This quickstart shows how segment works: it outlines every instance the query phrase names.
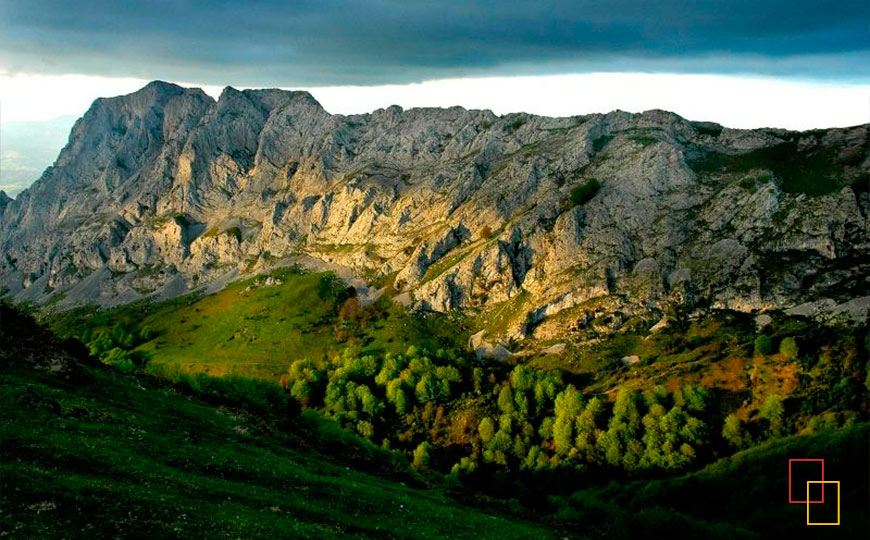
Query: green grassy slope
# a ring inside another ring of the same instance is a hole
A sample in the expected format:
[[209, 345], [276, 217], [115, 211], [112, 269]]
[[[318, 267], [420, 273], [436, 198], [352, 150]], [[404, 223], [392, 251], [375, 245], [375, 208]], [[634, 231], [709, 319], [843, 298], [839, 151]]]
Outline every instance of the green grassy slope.
[[89, 325], [97, 332], [123, 321], [135, 335], [146, 326], [154, 330], [155, 338], [136, 347], [149, 355], [148, 369], [160, 374], [205, 373], [216, 376], [231, 375], [278, 380], [296, 358], [320, 358], [333, 355], [350, 344], [368, 352], [403, 352], [411, 342], [431, 349], [463, 343], [469, 334], [443, 315], [415, 316], [385, 298], [357, 312], [351, 321], [344, 321], [337, 315], [348, 296], [345, 287], [331, 273], [306, 273], [288, 268], [270, 273], [278, 285], [265, 285], [266, 276], [235, 282], [216, 294], [204, 296], [193, 294], [158, 303], [135, 303], [98, 313], [91, 319], [85, 316], [93, 309], [75, 310], [59, 315], [52, 324], [62, 336], [81, 336], [84, 328]]
[[407, 487], [421, 482], [391, 455], [340, 431], [311, 414], [291, 415], [283, 423], [255, 414], [231, 401], [208, 403], [201, 394], [144, 375], [123, 375], [111, 369], [77, 368], [56, 374], [10, 363], [8, 349], [0, 355], [0, 413], [2, 417], [0, 529], [15, 538], [124, 537], [189, 538], [556, 538], [556, 532], [543, 526], [460, 506], [445, 495], [444, 490]]

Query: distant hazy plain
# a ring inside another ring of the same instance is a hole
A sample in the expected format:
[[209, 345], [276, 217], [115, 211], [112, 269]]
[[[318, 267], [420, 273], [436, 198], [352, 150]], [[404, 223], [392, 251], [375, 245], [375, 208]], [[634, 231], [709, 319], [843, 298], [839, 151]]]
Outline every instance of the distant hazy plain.
[[38, 179], [42, 172], [55, 161], [59, 152], [66, 143], [72, 126], [77, 116], [71, 115], [44, 121], [0, 123], [0, 190], [4, 190], [8, 195], [13, 197]]

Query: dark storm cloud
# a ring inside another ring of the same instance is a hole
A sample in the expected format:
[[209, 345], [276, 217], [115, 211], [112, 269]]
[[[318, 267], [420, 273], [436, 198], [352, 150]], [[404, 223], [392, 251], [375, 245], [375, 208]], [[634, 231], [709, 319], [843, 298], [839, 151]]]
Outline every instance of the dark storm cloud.
[[379, 0], [363, 2], [323, 0], [310, 2], [153, 0], [148, 2], [0, 0], [0, 68], [13, 71], [66, 72], [170, 78], [216, 83], [289, 85], [404, 82], [446, 76], [598, 70], [729, 72], [853, 79], [870, 77], [868, 30], [870, 3], [866, 0], [789, 0], [695, 0], [617, 0], [472, 2]]

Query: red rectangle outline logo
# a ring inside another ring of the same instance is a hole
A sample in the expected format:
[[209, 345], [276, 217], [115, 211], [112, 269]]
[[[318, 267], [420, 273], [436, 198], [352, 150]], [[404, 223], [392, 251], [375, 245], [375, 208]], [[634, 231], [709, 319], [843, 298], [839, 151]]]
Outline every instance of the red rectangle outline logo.
[[820, 480], [824, 482], [824, 459], [789, 459], [788, 484], [789, 491], [788, 495], [789, 503], [796, 504], [794, 503], [803, 504], [824, 503], [824, 489], [822, 489], [822, 500], [818, 501], [796, 501], [792, 500], [792, 462], [801, 462], [816, 461], [821, 462], [821, 472], [822, 476]]

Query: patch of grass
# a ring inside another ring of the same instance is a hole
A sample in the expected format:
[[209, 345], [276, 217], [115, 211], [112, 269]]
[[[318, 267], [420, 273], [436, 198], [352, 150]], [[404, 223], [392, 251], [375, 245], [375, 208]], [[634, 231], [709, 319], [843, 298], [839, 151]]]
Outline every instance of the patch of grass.
[[512, 133], [516, 131], [522, 127], [526, 123], [526, 119], [523, 117], [516, 117], [511, 121], [504, 125], [504, 130], [508, 133]]
[[177, 212], [172, 214], [172, 218], [180, 225], [183, 227], [187, 227], [192, 223], [186, 214], [182, 212]]
[[724, 128], [720, 125], [711, 123], [693, 123], [692, 125], [698, 133], [700, 135], [715, 137], [719, 137], [722, 132]]
[[530, 294], [524, 290], [512, 298], [489, 308], [476, 316], [474, 327], [485, 330], [487, 335], [494, 336], [505, 334], [510, 327], [520, 321], [527, 313]]
[[330, 253], [351, 253], [360, 248], [366, 246], [359, 244], [317, 244], [309, 247], [310, 250], [315, 252]]
[[787, 193], [801, 193], [813, 196], [823, 195], [837, 191], [844, 185], [842, 168], [836, 160], [836, 149], [820, 146], [813, 146], [800, 150], [796, 141], [788, 141], [774, 146], [762, 148], [739, 154], [728, 154], [717, 152], [704, 152], [688, 164], [699, 174], [744, 174], [754, 170], [771, 170], [779, 182], [782, 190]]
[[584, 204], [593, 198], [597, 194], [601, 187], [600, 183], [596, 178], [592, 178], [573, 188], [570, 192], [570, 199], [571, 206], [578, 206]]
[[192, 223], [186, 214], [182, 212], [176, 212], [174, 213], [169, 213], [153, 217], [150, 222], [151, 226], [154, 228], [158, 228], [166, 224], [171, 220], [175, 220], [181, 227], [189, 227]]
[[631, 130], [627, 137], [631, 141], [641, 144], [642, 146], [646, 146], [657, 143], [660, 141], [659, 137], [663, 135], [661, 128], [638, 128]]
[[216, 294], [199, 298], [185, 298], [151, 306], [150, 313], [138, 323], [142, 326], [151, 326], [158, 337], [140, 348], [151, 355], [150, 368], [164, 371], [201, 372], [217, 375], [238, 375], [273, 378], [285, 370], [291, 360], [304, 356], [319, 357], [326, 353], [331, 341], [331, 323], [334, 319], [335, 299], [334, 292], [323, 284], [330, 278], [327, 274], [303, 274], [292, 271], [282, 271], [275, 275], [283, 283], [271, 287], [261, 286], [254, 280], [236, 282]]
[[636, 142], [642, 145], [642, 146], [646, 146], [654, 144], [660, 141], [656, 138], [651, 136], [645, 135], [633, 135], [628, 137], [630, 141]]
[[604, 149], [604, 148], [613, 138], [613, 136], [606, 135], [602, 135], [594, 139], [592, 142], [593, 152], [597, 153]]
[[61, 302], [66, 297], [66, 293], [60, 292], [55, 292], [43, 305], [43, 309], [49, 309], [54, 306]]
[[447, 254], [436, 261], [428, 267], [419, 285], [424, 284], [438, 277], [473, 253], [481, 246], [490, 241], [492, 236], [500, 233], [502, 229], [500, 229], [494, 233], [490, 229], [490, 238], [481, 238], [465, 246], [457, 246]]
[[747, 177], [742, 178], [739, 183], [740, 187], [752, 193], [756, 193], [756, 181], [754, 177], [750, 176], [745, 176]]
[[237, 241], [242, 241], [242, 233], [240, 227], [230, 227], [224, 231], [224, 234], [228, 236], [235, 237]]
[[231, 227], [221, 231], [215, 227], [212, 227], [205, 232], [202, 236], [206, 238], [216, 237], [222, 234], [235, 237], [237, 241], [242, 241], [242, 230], [238, 227]]
[[535, 142], [533, 143], [525, 144], [516, 152], [519, 154], [525, 154], [529, 155], [533, 154], [538, 153], [542, 150], [542, 146], [543, 146], [541, 142]]
[[[88, 326], [94, 334], [121, 322], [135, 333], [149, 325], [156, 337], [135, 349], [149, 355], [148, 370], [170, 376], [176, 373], [203, 373], [215, 376], [230, 375], [278, 380], [292, 361], [298, 358], [320, 359], [338, 352], [349, 344], [336, 338], [337, 312], [347, 293], [343, 284], [330, 273], [307, 273], [291, 268], [271, 272], [278, 284], [265, 287], [265, 276], [232, 283], [220, 292], [205, 296], [196, 293], [158, 303], [142, 301], [107, 310], [99, 310], [95, 307], [81, 308], [52, 317], [52, 326], [61, 336], [81, 336]], [[433, 349], [463, 343], [469, 334], [455, 316], [436, 314], [413, 314], [383, 296], [371, 309], [372, 314], [364, 327], [358, 328], [355, 342], [365, 351], [402, 353], [411, 342]]]

